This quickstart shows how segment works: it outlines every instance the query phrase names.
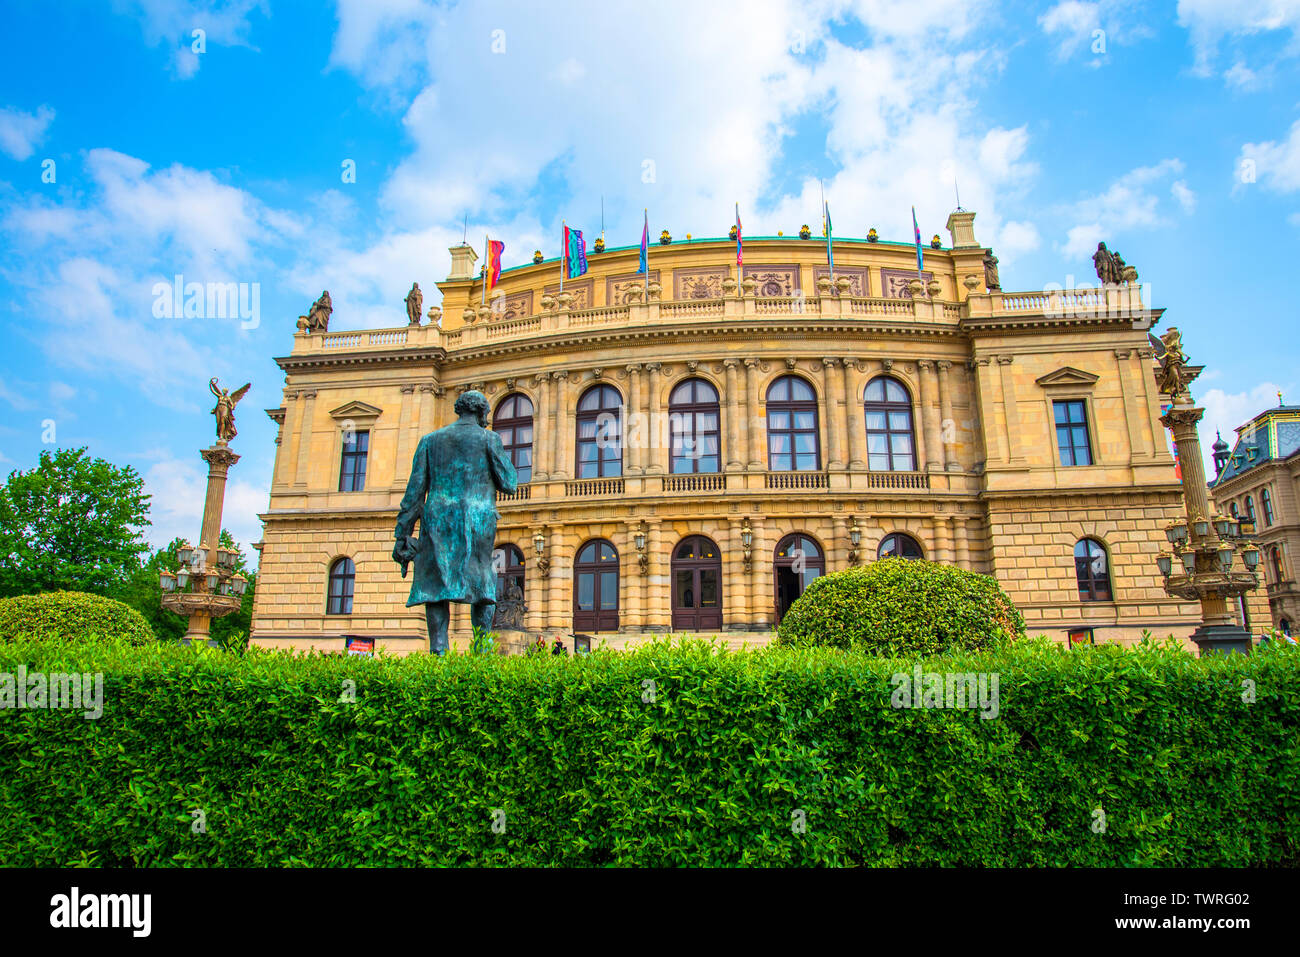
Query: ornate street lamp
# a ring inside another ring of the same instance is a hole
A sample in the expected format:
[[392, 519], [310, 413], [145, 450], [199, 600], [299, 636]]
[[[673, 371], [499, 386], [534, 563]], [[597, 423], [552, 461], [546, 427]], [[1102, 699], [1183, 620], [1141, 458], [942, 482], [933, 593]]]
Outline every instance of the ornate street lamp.
[[[1172, 406], [1160, 419], [1171, 430], [1179, 451], [1186, 522], [1175, 522], [1166, 528], [1166, 535], [1183, 567], [1182, 574], [1173, 574], [1173, 562], [1164, 552], [1155, 559], [1164, 579], [1165, 592], [1171, 596], [1201, 603], [1202, 623], [1191, 636], [1203, 656], [1208, 652], [1249, 652], [1252, 642], [1247, 630], [1233, 620], [1229, 603], [1259, 586], [1254, 570], [1258, 564], [1258, 551], [1251, 543], [1239, 544], [1244, 527], [1220, 514], [1210, 521], [1210, 505], [1197, 427], [1205, 411], [1195, 407], [1188, 386], [1203, 368], [1188, 365], [1177, 328], [1171, 328], [1160, 338], [1165, 348], [1156, 377], [1159, 391], [1172, 397]], [[1232, 571], [1234, 553], [1240, 547], [1245, 571]]]
[[753, 534], [753, 529], [749, 518], [747, 515], [742, 521], [741, 531], [742, 553], [744, 568], [745, 573], [749, 573], [751, 569]]
[[200, 450], [200, 455], [209, 465], [203, 520], [199, 545], [196, 549], [187, 541], [181, 541], [175, 552], [179, 570], [174, 574], [166, 570], [160, 572], [161, 607], [189, 618], [188, 630], [181, 642], [207, 641], [211, 646], [217, 644], [209, 638], [211, 620], [238, 611], [248, 580], [234, 573], [238, 550], [217, 547], [210, 556], [209, 542], [219, 542], [225, 487], [229, 468], [241, 458], [229, 449], [228, 442], [235, 435], [234, 407], [248, 389], [247, 385], [232, 395], [228, 390], [219, 390], [215, 377], [208, 385], [218, 401], [213, 413], [217, 418], [217, 441], [212, 447]]
[[543, 530], [539, 528], [534, 534], [533, 539], [534, 549], [537, 560], [538, 569], [543, 576], [547, 575], [550, 566], [550, 562], [546, 555], [546, 538]]
[[638, 559], [640, 574], [646, 576], [648, 569], [648, 555], [646, 549], [647, 535], [648, 527], [645, 521], [641, 520], [638, 525], [634, 538], [635, 547], [638, 554]]
[[848, 555], [849, 562], [851, 566], [857, 566], [859, 559], [859, 546], [861, 542], [861, 528], [858, 522], [856, 515], [851, 516], [848, 531], [851, 546]]

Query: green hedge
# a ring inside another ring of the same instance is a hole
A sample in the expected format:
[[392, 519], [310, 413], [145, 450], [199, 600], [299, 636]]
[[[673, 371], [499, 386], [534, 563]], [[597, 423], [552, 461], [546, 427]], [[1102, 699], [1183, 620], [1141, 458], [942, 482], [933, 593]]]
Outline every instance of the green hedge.
[[778, 629], [778, 642], [787, 645], [850, 648], [888, 655], [918, 655], [980, 649], [995, 641], [1025, 637], [1024, 619], [995, 578], [930, 561], [886, 558], [864, 566], [819, 577], [812, 581], [783, 617]]
[[72, 640], [121, 640], [134, 646], [155, 642], [155, 636], [147, 621], [134, 609], [120, 601], [85, 592], [59, 591], [0, 599], [0, 642], [29, 639], [47, 641]]
[[[928, 658], [926, 672], [985, 672], [999, 675], [999, 715], [985, 720], [978, 710], [894, 708], [895, 673], [910, 673], [915, 663], [825, 649], [719, 653], [698, 642], [577, 658], [466, 656], [366, 659], [253, 652], [238, 658], [202, 647], [0, 644], [0, 671], [103, 672], [103, 715], [91, 721], [72, 711], [0, 712], [0, 842], [6, 865], [782, 865], [1223, 866], [1300, 863], [1300, 650], [1291, 647], [1202, 661], [1167, 647], [1062, 649], [1033, 639], [975, 655]], [[205, 812], [206, 834], [192, 833], [193, 810]], [[347, 680], [356, 684], [356, 702], [339, 701]]]

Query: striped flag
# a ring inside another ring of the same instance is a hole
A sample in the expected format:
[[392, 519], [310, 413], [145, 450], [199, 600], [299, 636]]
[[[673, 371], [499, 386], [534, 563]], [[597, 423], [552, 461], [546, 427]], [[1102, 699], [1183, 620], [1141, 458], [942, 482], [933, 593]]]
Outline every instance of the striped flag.
[[483, 291], [483, 299], [485, 303], [489, 294], [499, 281], [502, 265], [502, 257], [504, 249], [504, 241], [492, 241], [485, 235], [485, 281]]
[[738, 266], [743, 263], [743, 253], [742, 230], [741, 222], [737, 201], [736, 206], [736, 261]]
[[640, 248], [639, 263], [637, 273], [644, 273], [648, 276], [648, 250], [649, 246], [648, 221], [648, 209], [646, 209]]
[[913, 205], [912, 210], [914, 229], [918, 277], [923, 279], [923, 249], [921, 235], [917, 221], [915, 208]]
[[585, 274], [587, 270], [587, 262], [582, 231], [569, 228], [566, 224], [564, 228], [563, 251], [563, 270], [565, 278], [572, 279]]

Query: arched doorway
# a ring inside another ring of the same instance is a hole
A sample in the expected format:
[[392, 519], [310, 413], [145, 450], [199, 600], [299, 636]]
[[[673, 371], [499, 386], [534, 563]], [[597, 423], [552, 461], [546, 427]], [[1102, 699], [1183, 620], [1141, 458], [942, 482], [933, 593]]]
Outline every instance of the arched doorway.
[[778, 545], [775, 556], [774, 567], [776, 610], [776, 620], [778, 624], [790, 606], [803, 592], [809, 583], [825, 572], [825, 560], [819, 545], [809, 536], [797, 533], [786, 536]]
[[582, 546], [578, 552], [574, 570], [574, 606], [573, 623], [575, 631], [613, 631], [619, 628], [619, 559], [613, 545], [606, 540], [593, 540]]
[[674, 631], [695, 631], [722, 628], [721, 578], [722, 569], [719, 549], [714, 542], [703, 536], [693, 536], [685, 539], [675, 548], [671, 562], [672, 576], [672, 626]]
[[493, 628], [522, 628], [523, 610], [525, 606], [525, 585], [526, 577], [522, 550], [513, 544], [506, 544], [495, 549], [493, 553], [493, 565], [497, 580], [497, 596], [493, 624]]

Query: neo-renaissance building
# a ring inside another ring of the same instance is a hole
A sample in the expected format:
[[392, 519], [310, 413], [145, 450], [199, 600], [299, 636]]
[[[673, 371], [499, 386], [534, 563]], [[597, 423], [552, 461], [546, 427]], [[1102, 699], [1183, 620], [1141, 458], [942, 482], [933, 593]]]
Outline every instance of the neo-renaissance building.
[[[690, 631], [763, 641], [810, 579], [890, 554], [931, 559], [996, 576], [1024, 613], [1030, 632], [1095, 641], [1135, 641], [1143, 630], [1184, 636], [1198, 625], [1199, 607], [1166, 597], [1155, 561], [1183, 501], [1160, 414], [1148, 328], [1163, 311], [1146, 307], [1135, 284], [1080, 292], [1005, 292], [974, 233], [974, 213], [958, 210], [948, 220], [951, 248], [927, 248], [919, 281], [913, 245], [836, 239], [832, 279], [822, 238], [746, 238], [742, 267], [728, 238], [652, 245], [648, 289], [634, 247], [591, 253], [589, 273], [560, 287], [557, 260], [508, 269], [486, 306], [474, 249], [455, 246], [431, 323], [365, 331], [315, 331], [303, 321], [290, 354], [276, 360], [286, 376], [282, 404], [266, 411], [280, 426], [256, 592], [252, 639], [259, 645], [342, 649], [345, 636], [365, 636], [398, 651], [426, 647], [422, 609], [405, 608], [409, 585], [391, 559], [396, 513], [419, 437], [452, 421], [454, 398], [472, 387], [489, 396], [493, 422], [520, 473], [519, 492], [499, 500], [500, 597], [519, 587], [530, 633], [623, 635]], [[469, 616], [457, 608], [452, 633], [466, 634]]]

